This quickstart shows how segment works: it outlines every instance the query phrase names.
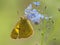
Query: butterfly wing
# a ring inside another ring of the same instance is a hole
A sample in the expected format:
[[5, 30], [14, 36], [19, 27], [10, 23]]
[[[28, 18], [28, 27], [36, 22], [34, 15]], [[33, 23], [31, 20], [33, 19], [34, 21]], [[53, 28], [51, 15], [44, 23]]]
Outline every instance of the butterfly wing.
[[18, 36], [19, 40], [21, 38], [26, 38], [32, 35], [33, 33], [33, 28], [30, 22], [28, 21], [30, 20], [28, 20], [23, 17], [21, 19], [16, 25], [13, 30], [11, 34], [11, 38], [16, 39]]
[[20, 29], [19, 25], [20, 27], [20, 21], [18, 21], [16, 25], [13, 29], [11, 33], [11, 38], [13, 39], [17, 39], [19, 32], [19, 27]]
[[26, 38], [30, 37], [33, 33], [33, 28], [29, 20], [24, 18], [23, 19], [22, 21], [21, 19], [21, 23], [22, 27], [20, 29], [22, 30], [19, 30], [19, 38]]
[[13, 39], [17, 39], [18, 35], [18, 34], [14, 28], [13, 31], [11, 33], [11, 38]]

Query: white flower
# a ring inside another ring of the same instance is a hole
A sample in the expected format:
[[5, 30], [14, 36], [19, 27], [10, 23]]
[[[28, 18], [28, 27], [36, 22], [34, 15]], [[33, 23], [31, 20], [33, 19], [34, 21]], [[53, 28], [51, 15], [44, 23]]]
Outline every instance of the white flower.
[[32, 4], [28, 4], [30, 5], [26, 8], [30, 10], [32, 9]]

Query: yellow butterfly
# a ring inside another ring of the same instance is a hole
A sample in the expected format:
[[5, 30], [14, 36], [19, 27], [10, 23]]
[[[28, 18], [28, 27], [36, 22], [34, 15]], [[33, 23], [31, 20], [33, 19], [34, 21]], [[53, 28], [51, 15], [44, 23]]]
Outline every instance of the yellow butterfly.
[[21, 17], [19, 21], [17, 23], [15, 27], [14, 27], [12, 32], [11, 33], [11, 38], [13, 39], [15, 39], [20, 38], [18, 39], [22, 38], [26, 38], [30, 37], [33, 33], [33, 28], [29, 20], [24, 17]]

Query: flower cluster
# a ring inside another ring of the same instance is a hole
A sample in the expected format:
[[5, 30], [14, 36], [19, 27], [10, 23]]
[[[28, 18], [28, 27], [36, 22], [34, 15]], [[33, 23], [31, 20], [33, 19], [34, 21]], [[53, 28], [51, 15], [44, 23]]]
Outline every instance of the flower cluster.
[[[40, 19], [44, 19], [44, 15], [43, 15], [38, 12], [39, 11], [35, 9], [31, 6], [33, 5], [31, 4], [25, 9], [24, 13], [25, 11], [25, 16], [34, 23], [36, 23], [34, 22], [40, 23]], [[40, 4], [39, 2], [33, 2], [33, 4], [37, 5], [41, 5]], [[46, 19], [48, 18], [47, 16]]]

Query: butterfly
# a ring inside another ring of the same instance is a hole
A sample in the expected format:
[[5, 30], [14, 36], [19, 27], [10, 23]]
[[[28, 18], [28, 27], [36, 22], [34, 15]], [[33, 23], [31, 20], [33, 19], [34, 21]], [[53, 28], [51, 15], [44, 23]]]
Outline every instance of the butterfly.
[[17, 22], [17, 23], [15, 27], [13, 29], [11, 33], [11, 38], [13, 39], [17, 39], [17, 38], [21, 39], [22, 38], [26, 38], [30, 37], [33, 33], [33, 28], [29, 20], [28, 20], [24, 17], [23, 16], [19, 18], [21, 19]]

